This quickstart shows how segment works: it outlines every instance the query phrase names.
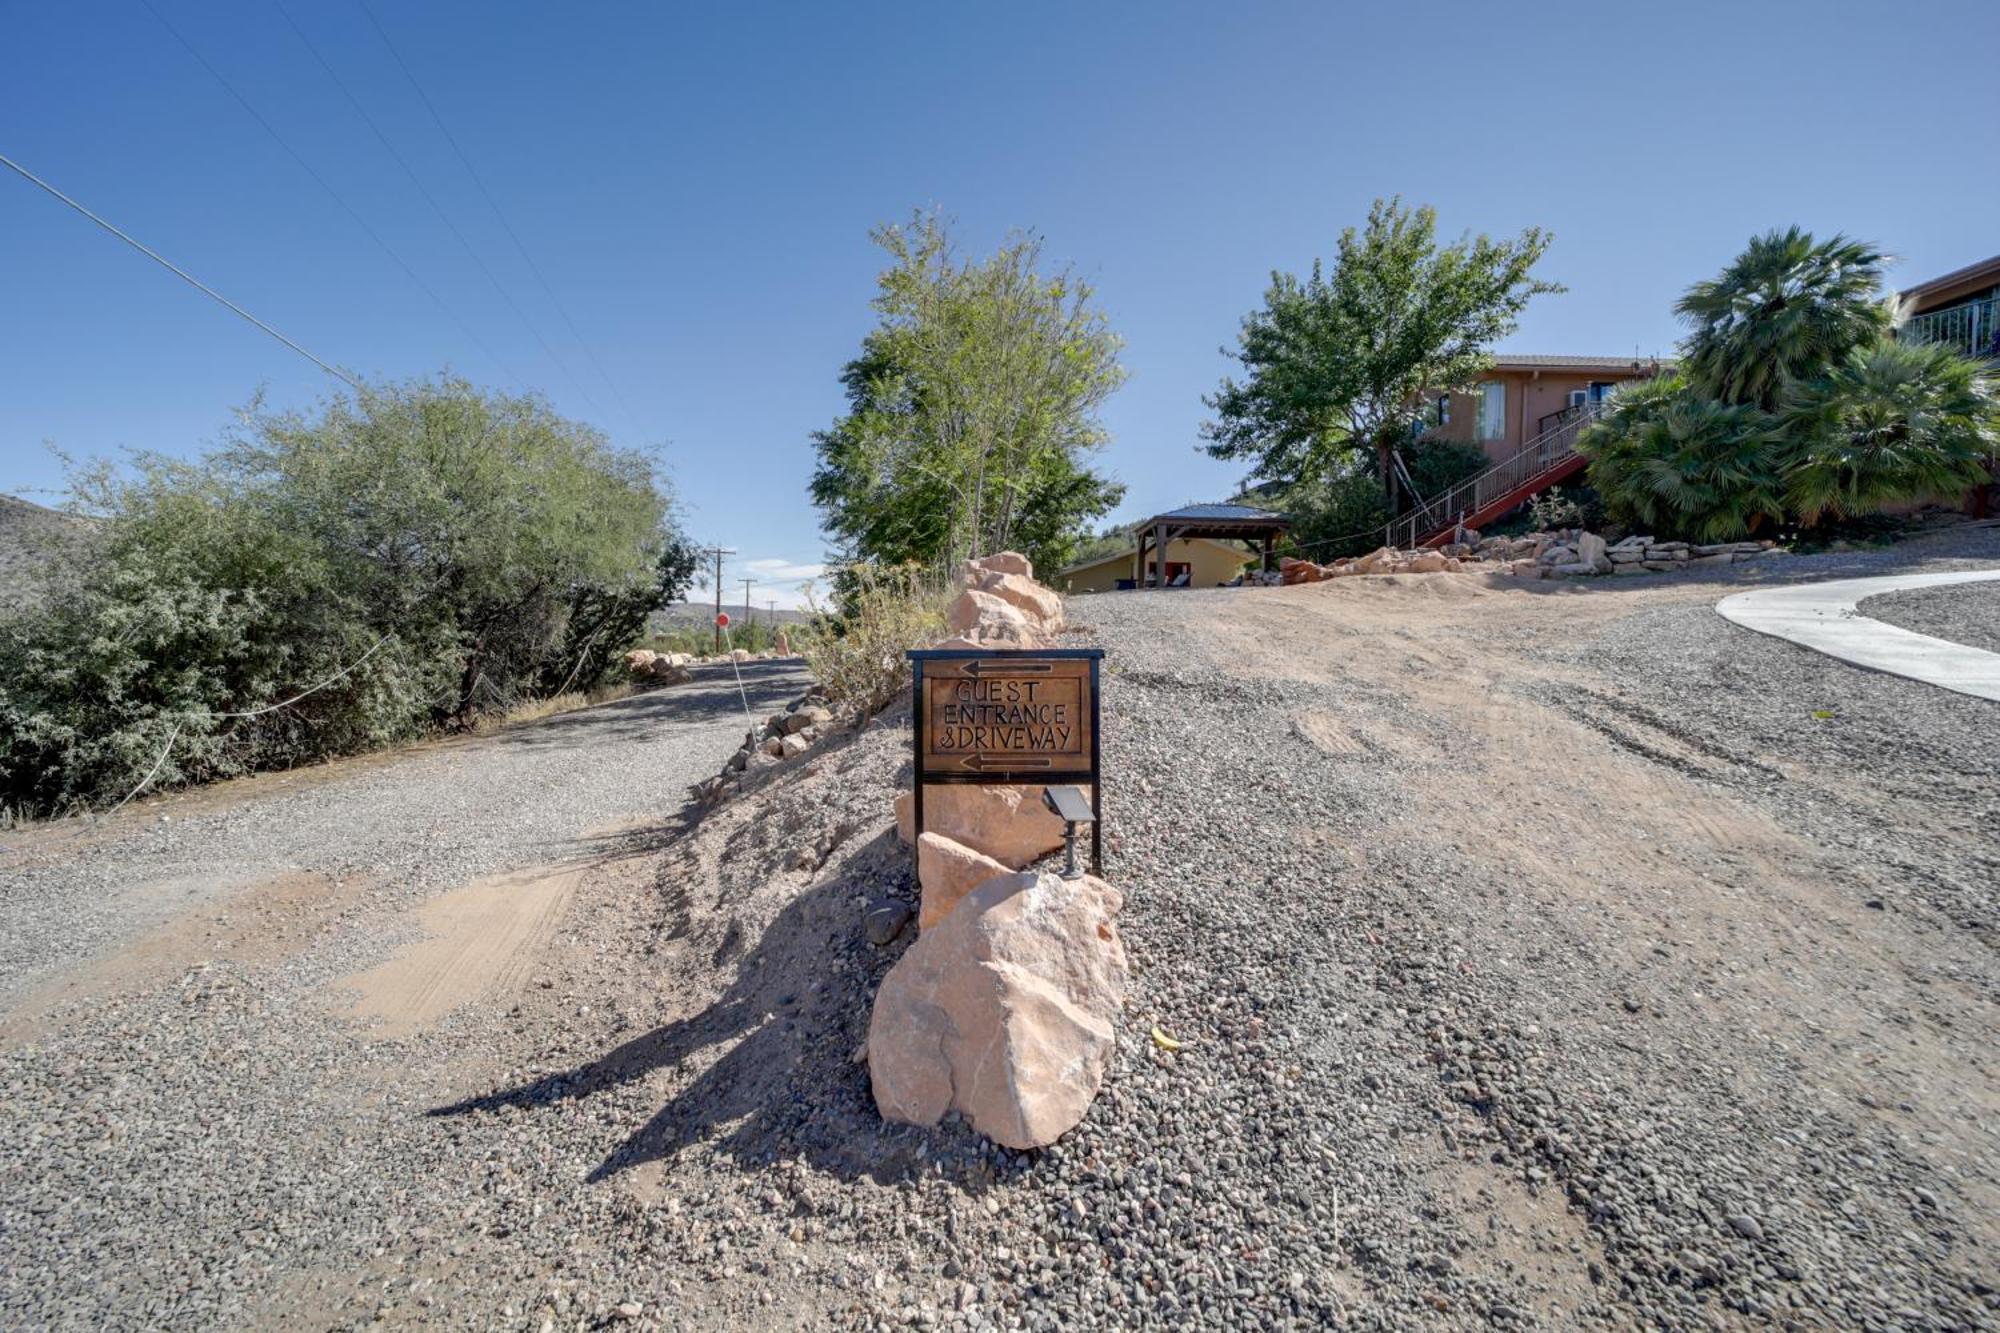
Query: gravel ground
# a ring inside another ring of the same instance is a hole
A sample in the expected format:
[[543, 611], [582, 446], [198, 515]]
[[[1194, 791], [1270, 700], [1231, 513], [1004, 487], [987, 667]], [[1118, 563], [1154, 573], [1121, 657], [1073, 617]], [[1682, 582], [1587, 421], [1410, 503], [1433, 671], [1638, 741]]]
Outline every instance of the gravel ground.
[[[10, 834], [0, 848], [0, 1002], [0, 1086], [6, 1089], [8, 1132], [0, 1141], [0, 1322], [15, 1327], [159, 1328], [330, 1321], [363, 1293], [368, 1313], [405, 1260], [394, 1244], [427, 1223], [456, 1243], [490, 1203], [479, 1154], [455, 1152], [451, 1135], [421, 1116], [433, 1070], [487, 1061], [509, 1035], [503, 1003], [491, 1000], [408, 1040], [384, 1040], [344, 1016], [340, 982], [384, 961], [424, 932], [415, 910], [442, 890], [529, 865], [597, 862], [659, 845], [665, 815], [739, 743], [745, 724], [735, 682], [725, 669], [673, 690], [652, 692], [491, 735], [296, 774], [289, 792], [274, 778], [152, 802], [97, 827], [75, 822]], [[745, 667], [752, 707], [763, 710], [800, 692], [805, 677], [788, 663]]]
[[1857, 608], [1863, 615], [1910, 630], [1993, 652], [2000, 652], [2000, 580], [1895, 593], [1865, 599]]
[[[217, 963], [76, 1006], [0, 1056], [17, 1132], [0, 1151], [0, 1309], [13, 1323], [121, 1326], [423, 1323], [454, 1327], [1705, 1327], [1976, 1328], [1999, 1323], [2000, 1162], [1996, 1162], [2000, 777], [1990, 705], [1853, 668], [1723, 623], [1712, 602], [1743, 583], [2000, 563], [2000, 532], [1981, 528], [1898, 548], [1578, 586], [1437, 577], [1077, 599], [1078, 637], [1106, 646], [1106, 844], [1135, 982], [1106, 1088], [1084, 1123], [1050, 1150], [1009, 1153], [950, 1123], [931, 1131], [882, 1124], [855, 1056], [874, 988], [908, 939], [871, 947], [860, 924], [871, 899], [913, 892], [888, 803], [908, 777], [906, 711], [748, 779], [744, 792], [683, 826], [677, 789], [694, 776], [659, 752], [591, 753], [601, 794], [507, 856], [462, 863], [450, 805], [422, 822], [394, 883], [433, 868], [435, 886], [577, 851], [577, 827], [651, 809], [650, 824], [589, 843], [596, 867], [518, 983], [409, 1038], [384, 1038], [331, 1010], [323, 985], [392, 952], [413, 928], [371, 889], [278, 960]], [[42, 959], [94, 925], [89, 889], [44, 868], [51, 909], [9, 918], [8, 957]], [[527, 746], [550, 766], [495, 779], [486, 828], [567, 800], [580, 758]], [[352, 846], [331, 868], [365, 879], [374, 857], [336, 798], [312, 792], [271, 802], [332, 803], [276, 846]], [[402, 762], [354, 779], [400, 810], [484, 780], [476, 762], [399, 777]], [[174, 874], [231, 861], [223, 825], [189, 830]], [[152, 826], [87, 855], [138, 864]], [[1155, 1023], [1185, 1043], [1171, 1054], [1148, 1039]]]

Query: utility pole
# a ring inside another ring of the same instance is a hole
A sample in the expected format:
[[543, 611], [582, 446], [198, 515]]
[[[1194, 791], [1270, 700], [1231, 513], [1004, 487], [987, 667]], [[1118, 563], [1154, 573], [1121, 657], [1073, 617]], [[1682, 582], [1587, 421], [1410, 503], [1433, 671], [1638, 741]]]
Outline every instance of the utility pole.
[[757, 580], [753, 578], [743, 578], [739, 580], [745, 587], [745, 616], [746, 630], [754, 626], [754, 614], [750, 594], [750, 588]]
[[733, 548], [724, 548], [719, 545], [703, 549], [702, 553], [714, 557], [714, 569], [715, 608], [717, 619], [713, 627], [715, 653], [719, 654], [721, 650], [722, 634], [719, 618], [721, 614], [722, 561], [724, 556], [737, 553]]

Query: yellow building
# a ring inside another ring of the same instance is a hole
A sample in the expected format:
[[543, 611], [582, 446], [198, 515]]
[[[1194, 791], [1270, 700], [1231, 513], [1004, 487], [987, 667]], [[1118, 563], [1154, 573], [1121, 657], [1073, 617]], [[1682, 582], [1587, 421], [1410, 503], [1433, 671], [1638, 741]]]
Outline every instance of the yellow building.
[[[1206, 538], [1173, 538], [1166, 547], [1167, 586], [1212, 587], [1226, 583], [1260, 557], [1243, 546]], [[1126, 587], [1137, 587], [1139, 550], [1136, 544], [1126, 550], [1087, 561], [1059, 571], [1050, 582], [1057, 591], [1067, 594], [1115, 591], [1122, 581]], [[1146, 573], [1147, 587], [1156, 579], [1156, 550], [1148, 549]]]

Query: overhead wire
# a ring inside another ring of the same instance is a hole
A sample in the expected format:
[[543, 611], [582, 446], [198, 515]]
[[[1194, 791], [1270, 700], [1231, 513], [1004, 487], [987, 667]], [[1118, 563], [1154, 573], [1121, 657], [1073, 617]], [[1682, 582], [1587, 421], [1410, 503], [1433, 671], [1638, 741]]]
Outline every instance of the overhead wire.
[[386, 240], [290, 143], [271, 123], [161, 12], [151, 0], [139, 1], [188, 53], [259, 125], [265, 132], [336, 204], [404, 274], [424, 294], [435, 304], [507, 379], [524, 388], [528, 385], [431, 286], [427, 284]]
[[540, 267], [534, 259], [467, 154], [367, 1], [356, 1], [436, 126], [479, 191], [524, 262], [560, 316], [571, 335], [606, 385], [634, 430], [643, 433], [643, 429], [618, 383], [608, 372]]
[[449, 215], [418, 173], [292, 15], [283, 3], [274, 3], [277, 11], [382, 146], [396, 163], [467, 256], [481, 272], [502, 300], [521, 321], [558, 370], [596, 414], [602, 415], [602, 409], [572, 373], [535, 324]]
[[11, 158], [0, 154], [0, 162], [27, 180], [282, 344], [313, 363], [323, 371], [365, 395], [368, 391], [362, 383], [317, 355], [149, 247]]

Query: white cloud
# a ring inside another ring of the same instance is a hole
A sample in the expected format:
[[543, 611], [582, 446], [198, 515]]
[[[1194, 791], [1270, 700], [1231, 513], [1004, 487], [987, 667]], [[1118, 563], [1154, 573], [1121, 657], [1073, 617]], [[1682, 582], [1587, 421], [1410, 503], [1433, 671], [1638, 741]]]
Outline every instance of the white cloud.
[[[751, 588], [752, 604], [762, 610], [769, 601], [784, 609], [802, 609], [804, 605], [804, 592], [808, 582], [816, 582], [821, 603], [826, 601], [825, 575], [826, 567], [823, 563], [795, 561], [783, 558], [767, 557], [747, 561], [742, 564], [743, 574], [758, 581]], [[741, 584], [736, 584], [736, 591], [741, 594]]]
[[780, 558], [763, 558], [747, 562], [745, 566], [752, 577], [771, 582], [787, 582], [821, 578], [827, 567], [821, 563], [799, 563]]

